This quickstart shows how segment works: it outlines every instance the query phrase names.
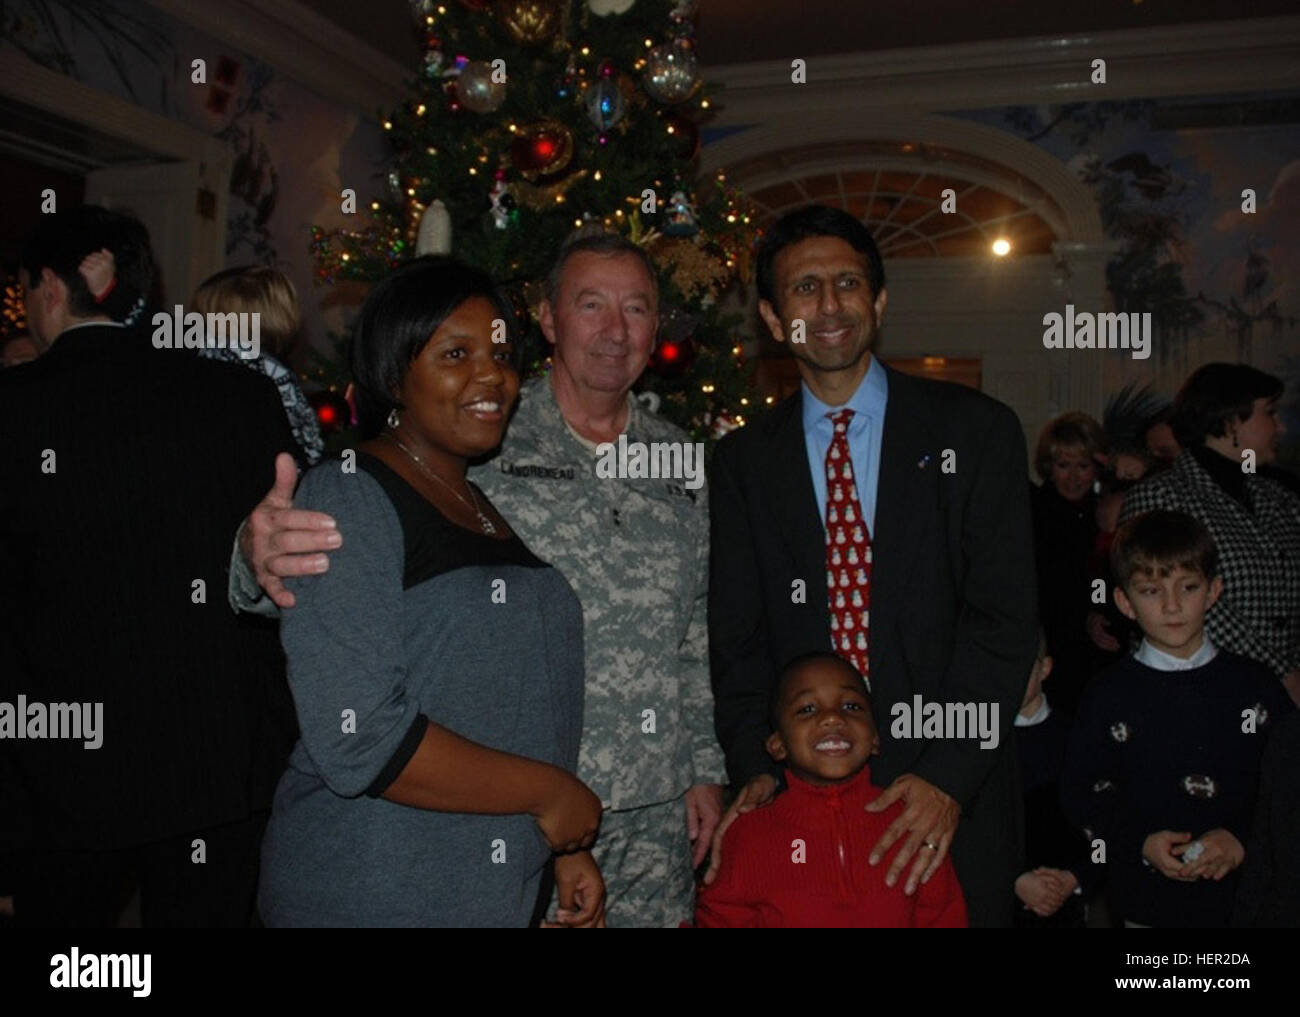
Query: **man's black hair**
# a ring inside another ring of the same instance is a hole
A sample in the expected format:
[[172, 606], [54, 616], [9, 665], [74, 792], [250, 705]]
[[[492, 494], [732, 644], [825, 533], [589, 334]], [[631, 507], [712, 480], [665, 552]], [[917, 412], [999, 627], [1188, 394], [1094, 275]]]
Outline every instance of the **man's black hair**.
[[154, 282], [154, 264], [147, 231], [138, 218], [128, 212], [108, 209], [98, 205], [81, 205], [43, 216], [26, 238], [20, 251], [19, 264], [27, 273], [32, 290], [39, 288], [43, 268], [48, 268], [64, 283], [69, 293], [69, 313], [76, 317], [88, 317], [104, 312], [95, 301], [78, 269], [84, 257], [106, 248], [114, 255], [116, 284], [133, 299], [151, 295]]
[[774, 262], [780, 251], [805, 239], [824, 236], [839, 237], [848, 243], [853, 249], [866, 256], [869, 284], [873, 298], [878, 297], [886, 284], [882, 258], [870, 232], [864, 224], [846, 212], [824, 205], [812, 204], [787, 212], [765, 233], [760, 243], [757, 256], [756, 284], [759, 297], [779, 308], [775, 295]]
[[359, 433], [364, 439], [378, 436], [391, 409], [402, 408], [394, 394], [414, 359], [421, 353], [438, 327], [466, 300], [480, 296], [490, 301], [504, 322], [513, 349], [512, 364], [517, 371], [523, 350], [512, 306], [486, 273], [453, 259], [440, 256], [426, 256], [409, 261], [381, 280], [370, 292], [353, 327], [350, 361], [356, 388]]
[[852, 663], [843, 657], [829, 650], [817, 650], [800, 654], [786, 662], [780, 670], [769, 694], [768, 707], [769, 722], [773, 731], [779, 729], [778, 719], [785, 690], [792, 679], [808, 665], [815, 663], [832, 663], [838, 665], [862, 684], [863, 694], [870, 700], [870, 694], [862, 675]]

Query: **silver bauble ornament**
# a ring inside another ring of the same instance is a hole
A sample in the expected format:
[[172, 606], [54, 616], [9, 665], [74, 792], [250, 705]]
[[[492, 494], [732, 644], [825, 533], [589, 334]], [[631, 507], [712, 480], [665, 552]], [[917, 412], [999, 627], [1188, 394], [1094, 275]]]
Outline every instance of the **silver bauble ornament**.
[[502, 81], [493, 81], [493, 66], [485, 61], [469, 61], [461, 70], [457, 83], [458, 97], [461, 105], [472, 112], [483, 114], [494, 112], [501, 106], [506, 97], [506, 83]]
[[643, 79], [645, 90], [657, 101], [670, 105], [688, 100], [701, 85], [698, 63], [690, 41], [684, 38], [677, 38], [671, 42], [652, 48], [649, 53]]
[[598, 129], [605, 131], [617, 124], [624, 116], [626, 109], [626, 101], [622, 91], [614, 77], [603, 77], [589, 87], [584, 100], [586, 110], [589, 118]]

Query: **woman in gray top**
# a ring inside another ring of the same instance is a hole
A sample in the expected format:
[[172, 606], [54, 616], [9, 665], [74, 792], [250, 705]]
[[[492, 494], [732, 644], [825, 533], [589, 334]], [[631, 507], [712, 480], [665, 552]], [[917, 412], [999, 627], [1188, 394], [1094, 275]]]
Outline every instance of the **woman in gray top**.
[[363, 435], [373, 436], [355, 451], [310, 470], [295, 497], [299, 506], [329, 513], [347, 536], [322, 575], [288, 581], [298, 603], [282, 620], [282, 639], [302, 733], [277, 791], [263, 850], [259, 908], [266, 925], [523, 926], [538, 920], [550, 891], [546, 871], [553, 853], [565, 924], [603, 925], [603, 883], [588, 851], [601, 816], [599, 800], [574, 775], [581, 729], [583, 685], [582, 618], [578, 600], [561, 574], [532, 555], [465, 473], [467, 460], [499, 445], [519, 387], [511, 343], [492, 340], [512, 315], [486, 275], [448, 259], [421, 258], [404, 266], [373, 289], [356, 323], [352, 356]]

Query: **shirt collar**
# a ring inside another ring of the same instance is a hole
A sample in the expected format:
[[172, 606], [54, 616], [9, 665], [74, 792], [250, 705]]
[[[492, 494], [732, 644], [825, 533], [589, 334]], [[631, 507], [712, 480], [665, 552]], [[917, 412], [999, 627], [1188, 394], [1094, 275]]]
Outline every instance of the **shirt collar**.
[[1203, 634], [1203, 645], [1190, 657], [1185, 659], [1176, 657], [1158, 649], [1152, 645], [1144, 638], [1134, 656], [1141, 663], [1156, 670], [1165, 671], [1177, 671], [1190, 670], [1201, 667], [1210, 662], [1216, 655], [1218, 651], [1207, 634]]
[[883, 366], [869, 353], [869, 366], [864, 378], [846, 404], [833, 407], [824, 403], [814, 395], [805, 381], [801, 383], [803, 397], [802, 406], [802, 415], [805, 434], [825, 420], [827, 414], [846, 408], [855, 410], [854, 424], [863, 417], [883, 418], [888, 394], [888, 384]]
[[1051, 710], [1046, 695], [1042, 694], [1039, 708], [1032, 715], [1025, 717], [1018, 711], [1014, 718], [1013, 727], [1032, 727], [1044, 722], [1051, 716]]
[[[559, 449], [573, 450], [571, 443], [575, 443], [594, 455], [598, 444], [585, 439], [571, 427], [558, 405], [549, 373], [530, 380], [522, 386], [517, 416], [528, 416], [541, 425], [541, 432], [545, 439]], [[628, 417], [623, 431], [630, 439], [642, 430], [642, 405], [630, 391], [627, 395]]]
[[105, 318], [87, 321], [84, 321], [66, 328], [60, 333], [59, 338], [75, 330], [90, 327], [108, 327], [123, 328], [127, 327], [122, 323]]

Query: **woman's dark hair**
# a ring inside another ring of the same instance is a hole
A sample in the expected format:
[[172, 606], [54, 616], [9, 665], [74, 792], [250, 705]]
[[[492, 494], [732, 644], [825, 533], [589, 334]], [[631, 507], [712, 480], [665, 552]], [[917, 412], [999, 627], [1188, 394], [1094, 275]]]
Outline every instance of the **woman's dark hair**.
[[1251, 416], [1255, 399], [1277, 399], [1284, 391], [1284, 383], [1277, 377], [1244, 364], [1212, 363], [1198, 368], [1185, 382], [1175, 399], [1171, 423], [1175, 435], [1184, 447], [1201, 446], [1207, 437], [1224, 437], [1230, 423], [1243, 421]]
[[350, 356], [352, 374], [355, 382], [359, 433], [365, 439], [379, 435], [391, 410], [403, 408], [394, 394], [414, 359], [421, 353], [438, 327], [466, 300], [480, 296], [490, 301], [503, 319], [514, 352], [512, 365], [517, 371], [522, 353], [518, 329], [511, 305], [485, 272], [443, 256], [423, 256], [405, 264], [379, 282], [369, 294], [354, 325]]
[[878, 297], [885, 285], [885, 275], [881, 256], [868, 228], [847, 212], [824, 205], [814, 204], [798, 208], [784, 215], [765, 233], [758, 247], [756, 274], [756, 284], [759, 297], [778, 307], [775, 297], [774, 261], [781, 250], [806, 239], [824, 236], [838, 237], [866, 256], [869, 282], [873, 298]]

